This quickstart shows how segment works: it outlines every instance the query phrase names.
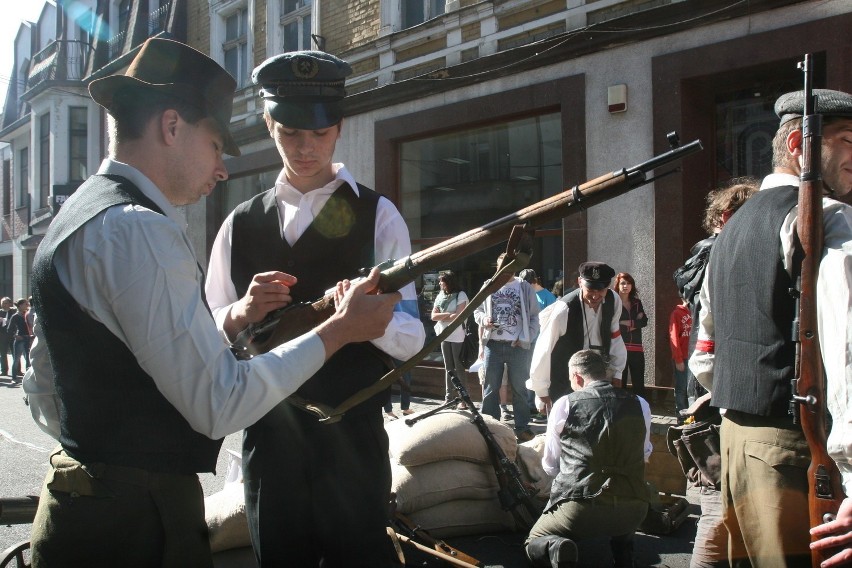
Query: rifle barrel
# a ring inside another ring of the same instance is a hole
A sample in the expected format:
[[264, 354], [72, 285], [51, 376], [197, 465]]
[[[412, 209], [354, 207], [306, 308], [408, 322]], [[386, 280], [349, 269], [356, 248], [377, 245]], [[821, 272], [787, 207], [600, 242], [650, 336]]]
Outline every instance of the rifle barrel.
[[[443, 268], [448, 264], [507, 240], [515, 226], [525, 224], [533, 228], [564, 218], [582, 206], [590, 206], [612, 198], [649, 182], [648, 172], [702, 150], [700, 139], [687, 144], [678, 146], [635, 166], [612, 172], [571, 188], [513, 213], [461, 234], [394, 262], [391, 266], [382, 270], [378, 288], [383, 292], [397, 291], [423, 274]], [[239, 334], [235, 346], [244, 351], [236, 353], [239, 358], [259, 354], [311, 330], [334, 313], [333, 300], [323, 298], [312, 303], [293, 305], [271, 313], [261, 322], [248, 328]], [[677, 136], [673, 132], [668, 139]]]
[[538, 227], [565, 217], [577, 209], [579, 205], [590, 206], [627, 192], [648, 182], [646, 174], [657, 168], [701, 150], [702, 146], [700, 140], [694, 140], [635, 166], [598, 177], [579, 186], [574, 187], [515, 212], [451, 238], [395, 262], [388, 270], [383, 272], [379, 286], [384, 291], [395, 291], [414, 279], [417, 275], [442, 268], [452, 262], [506, 240], [516, 224], [527, 224], [532, 227]]

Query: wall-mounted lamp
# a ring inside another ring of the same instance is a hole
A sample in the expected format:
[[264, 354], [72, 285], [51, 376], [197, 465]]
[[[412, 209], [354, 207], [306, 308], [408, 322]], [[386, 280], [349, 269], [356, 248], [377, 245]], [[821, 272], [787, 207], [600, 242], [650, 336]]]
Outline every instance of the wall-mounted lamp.
[[624, 84], [619, 84], [608, 87], [608, 111], [612, 113], [626, 112], [627, 108], [627, 86]]

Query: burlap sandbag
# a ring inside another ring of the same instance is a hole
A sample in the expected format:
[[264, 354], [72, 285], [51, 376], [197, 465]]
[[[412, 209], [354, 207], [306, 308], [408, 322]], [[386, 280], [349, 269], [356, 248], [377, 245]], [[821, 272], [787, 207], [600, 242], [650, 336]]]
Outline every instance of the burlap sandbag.
[[225, 484], [223, 490], [204, 499], [205, 515], [209, 531], [210, 546], [213, 553], [230, 549], [251, 546], [245, 509], [244, 490], [243, 483], [239, 482]]
[[445, 502], [461, 499], [472, 500], [493, 499], [497, 493], [498, 483], [492, 466], [459, 460], [446, 460], [417, 466], [403, 466], [392, 462], [392, 490], [396, 495], [397, 510], [407, 515], [411, 512], [435, 506]]
[[512, 515], [502, 509], [496, 496], [492, 499], [486, 500], [458, 500], [446, 502], [432, 507], [413, 512], [408, 516], [410, 520], [430, 533], [433, 537], [442, 539], [459, 536], [511, 531], [515, 531], [515, 523]]
[[538, 436], [535, 438], [518, 446], [518, 456], [517, 463], [523, 477], [526, 482], [530, 483], [537, 492], [535, 498], [540, 500], [547, 501], [550, 494], [550, 489], [553, 479], [544, 470], [541, 463], [543, 454], [544, 442], [545, 436]]
[[[471, 421], [471, 413], [464, 411], [447, 410], [417, 422], [412, 426], [406, 425], [405, 420], [397, 420], [386, 423], [385, 427], [389, 437], [391, 455], [397, 463], [406, 466], [417, 466], [445, 460], [459, 460], [485, 464], [491, 463], [486, 442], [477, 428]], [[483, 416], [486, 424], [499, 446], [510, 460], [514, 461], [517, 453], [517, 440], [511, 428], [488, 416]]]

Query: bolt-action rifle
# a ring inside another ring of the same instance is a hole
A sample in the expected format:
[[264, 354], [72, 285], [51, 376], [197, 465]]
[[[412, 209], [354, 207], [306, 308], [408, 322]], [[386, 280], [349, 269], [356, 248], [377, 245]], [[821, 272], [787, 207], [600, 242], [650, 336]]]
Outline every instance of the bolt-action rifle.
[[537, 491], [524, 483], [517, 465], [509, 459], [497, 442], [481, 415], [477, 410], [461, 380], [454, 371], [449, 371], [451, 381], [460, 398], [467, 406], [472, 415], [472, 421], [483, 437], [489, 450], [489, 454], [499, 485], [498, 498], [502, 508], [512, 514], [519, 528], [528, 531], [540, 515], [543, 507], [536, 505], [533, 499]]
[[[698, 139], [681, 146], [675, 132], [668, 134], [670, 150], [638, 165], [609, 173], [560, 193], [499, 219], [451, 238], [400, 260], [389, 260], [379, 265], [381, 271], [378, 292], [396, 291], [425, 273], [440, 269], [453, 262], [507, 240], [515, 225], [524, 225], [534, 228], [565, 217], [579, 209], [581, 204], [590, 206], [624, 193], [675, 171], [674, 169], [654, 177], [648, 177], [649, 172], [703, 149]], [[272, 348], [311, 330], [334, 313], [333, 295], [328, 294], [319, 300], [291, 305], [272, 312], [260, 322], [250, 325], [237, 336], [234, 346], [237, 357], [248, 358], [268, 351]], [[369, 274], [369, 269], [363, 269], [363, 275]]]
[[[796, 282], [797, 312], [793, 333], [796, 349], [795, 378], [792, 383], [794, 393], [791, 408], [795, 419], [800, 422], [811, 453], [811, 460], [808, 471], [810, 527], [816, 526], [832, 520], [839, 508], [843, 495], [839, 471], [827, 451], [825, 379], [817, 326], [817, 280], [824, 239], [823, 212], [822, 208], [823, 186], [821, 171], [822, 117], [816, 111], [816, 102], [812, 86], [812, 56], [808, 53], [799, 65], [804, 72], [805, 102], [802, 123], [802, 150], [803, 156], [798, 198], [797, 236], [800, 244], [801, 264]], [[812, 566], [817, 567], [828, 558], [824, 551], [812, 550]]]
[[509, 459], [496, 440], [482, 416], [473, 403], [462, 381], [454, 371], [448, 371], [451, 381], [458, 394], [452, 399], [429, 411], [405, 420], [406, 425], [410, 426], [447, 408], [453, 408], [463, 402], [471, 414], [471, 422], [475, 425], [485, 441], [488, 452], [498, 483], [498, 499], [502, 509], [511, 513], [519, 527], [528, 531], [540, 515], [543, 508], [532, 501], [537, 491], [525, 483], [516, 464]]

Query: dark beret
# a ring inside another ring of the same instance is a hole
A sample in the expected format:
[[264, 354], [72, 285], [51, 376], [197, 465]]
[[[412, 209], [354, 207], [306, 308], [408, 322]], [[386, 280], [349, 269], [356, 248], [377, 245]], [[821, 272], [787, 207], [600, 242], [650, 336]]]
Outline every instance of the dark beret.
[[353, 72], [348, 63], [328, 53], [317, 51], [297, 51], [282, 54], [269, 58], [255, 68], [252, 73], [252, 81], [261, 87], [259, 94], [264, 100], [267, 110], [274, 120], [291, 128], [315, 130], [330, 127], [343, 119], [341, 102], [345, 96], [345, 78]]
[[[824, 89], [814, 89], [813, 92], [816, 98], [816, 113], [825, 116], [837, 116], [852, 117], [852, 95], [839, 91]], [[804, 110], [804, 91], [797, 91], [784, 94], [777, 99], [774, 108], [776, 114], [780, 119], [780, 126], [793, 119], [802, 117]]]
[[595, 289], [602, 289], [608, 287], [612, 279], [615, 275], [614, 269], [602, 262], [589, 261], [581, 264], [578, 270], [580, 277], [588, 288]]

